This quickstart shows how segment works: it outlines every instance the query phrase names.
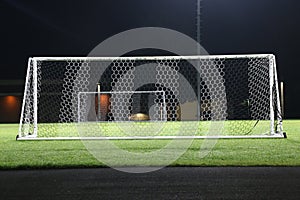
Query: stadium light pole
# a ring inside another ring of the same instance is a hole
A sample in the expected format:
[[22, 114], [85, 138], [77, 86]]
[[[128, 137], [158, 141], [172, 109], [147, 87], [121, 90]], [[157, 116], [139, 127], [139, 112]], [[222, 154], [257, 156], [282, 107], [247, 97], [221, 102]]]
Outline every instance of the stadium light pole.
[[[199, 44], [197, 47], [197, 54], [200, 55], [201, 55], [200, 42], [200, 28], [201, 30], [200, 23], [201, 23], [200, 16], [201, 16], [200, 13], [201, 6], [200, 5], [201, 0], [197, 0], [196, 20], [196, 39]], [[198, 99], [197, 106], [197, 120], [200, 121], [201, 117], [201, 97], [200, 78], [200, 74], [198, 74], [197, 79], [197, 95]], [[197, 67], [200, 67], [200, 65], [198, 61]]]

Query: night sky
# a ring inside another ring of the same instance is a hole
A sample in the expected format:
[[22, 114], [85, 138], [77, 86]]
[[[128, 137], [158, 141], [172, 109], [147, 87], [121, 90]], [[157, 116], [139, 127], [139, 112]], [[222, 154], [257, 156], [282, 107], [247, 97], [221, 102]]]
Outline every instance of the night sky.
[[[1, 47], [0, 80], [19, 80], [24, 81], [28, 56], [85, 56], [99, 43], [109, 37], [122, 31], [134, 28], [149, 26], [169, 28], [182, 32], [196, 39], [196, 0], [94, 0], [83, 1], [75, 0], [55, 0], [49, 1], [27, 0], [0, 0], [0, 8], [1, 36], [0, 41]], [[259, 53], [274, 53], [277, 57], [279, 79], [285, 82], [286, 94], [285, 108], [286, 118], [300, 118], [300, 58], [298, 48], [300, 44], [300, 0], [201, 0], [201, 45], [211, 54], [236, 54]], [[0, 93], [7, 93], [12, 91], [11, 86], [6, 86], [2, 84]], [[23, 87], [14, 86], [14, 92], [23, 92]]]

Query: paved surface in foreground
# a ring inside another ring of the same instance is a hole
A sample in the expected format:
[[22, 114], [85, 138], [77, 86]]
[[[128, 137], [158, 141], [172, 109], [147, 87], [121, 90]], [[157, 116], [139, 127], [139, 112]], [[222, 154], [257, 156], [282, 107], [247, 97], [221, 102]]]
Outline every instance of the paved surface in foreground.
[[281, 167], [245, 167], [241, 168], [235, 167], [209, 167], [205, 168], [201, 167], [182, 167], [178, 168], [165, 168], [156, 172], [141, 174], [130, 174], [117, 171], [109, 168], [97, 169], [71, 169], [49, 170], [29, 170], [7, 171], [0, 171], [0, 199], [4, 200], [15, 199], [62, 199], [66, 200], [71, 199], [164, 199], [300, 199], [300, 167], [287, 168]]

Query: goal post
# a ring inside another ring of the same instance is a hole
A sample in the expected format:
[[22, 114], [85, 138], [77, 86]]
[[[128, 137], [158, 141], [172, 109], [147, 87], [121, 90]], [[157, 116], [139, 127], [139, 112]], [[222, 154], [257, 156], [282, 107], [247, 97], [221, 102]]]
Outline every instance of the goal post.
[[29, 59], [18, 136], [17, 140], [84, 139], [146, 139], [221, 138], [282, 138], [286, 136], [283, 131], [280, 95], [277, 73], [275, 56], [271, 54], [260, 54], [256, 55], [223, 55], [189, 56], [125, 57], [34, 57]]

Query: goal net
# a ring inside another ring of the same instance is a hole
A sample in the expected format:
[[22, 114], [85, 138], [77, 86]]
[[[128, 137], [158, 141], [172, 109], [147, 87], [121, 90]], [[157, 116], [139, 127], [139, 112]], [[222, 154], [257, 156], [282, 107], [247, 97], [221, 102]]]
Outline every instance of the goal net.
[[18, 140], [45, 139], [100, 139], [195, 138], [230, 138], [283, 137], [281, 110], [280, 106], [275, 58], [275, 55], [261, 55], [195, 56], [128, 57], [37, 57], [29, 59], [25, 87], [24, 96], [19, 129]]

